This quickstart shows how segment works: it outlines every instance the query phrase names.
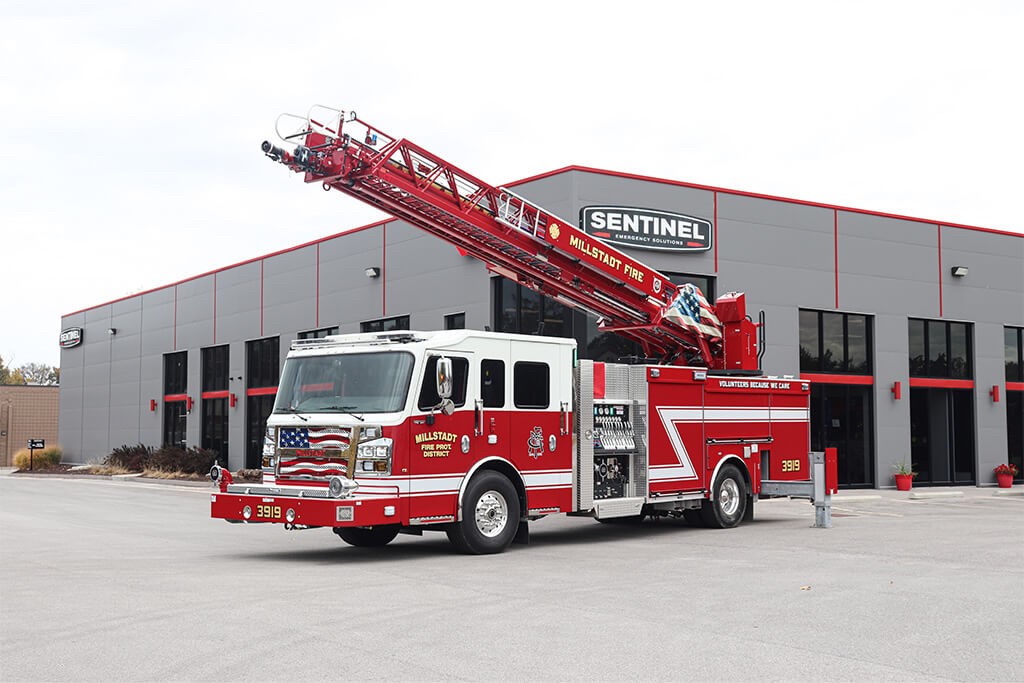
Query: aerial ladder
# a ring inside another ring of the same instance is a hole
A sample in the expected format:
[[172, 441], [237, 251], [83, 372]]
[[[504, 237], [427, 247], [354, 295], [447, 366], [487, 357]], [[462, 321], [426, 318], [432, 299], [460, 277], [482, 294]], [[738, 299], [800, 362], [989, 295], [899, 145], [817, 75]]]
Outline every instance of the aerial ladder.
[[739, 374], [759, 372], [764, 320], [755, 323], [746, 315], [744, 294], [731, 292], [720, 297], [712, 307], [693, 284], [675, 285], [666, 276], [503, 187], [494, 187], [408, 140], [391, 136], [356, 117], [356, 113], [315, 105], [306, 116], [283, 114], [277, 120], [277, 132], [286, 148], [264, 141], [261, 148], [268, 157], [303, 175], [306, 181], [345, 193], [444, 240], [485, 263], [489, 270], [568, 306], [582, 310], [596, 317], [602, 331], [611, 331], [639, 343], [645, 357], [659, 363], [700, 366]]

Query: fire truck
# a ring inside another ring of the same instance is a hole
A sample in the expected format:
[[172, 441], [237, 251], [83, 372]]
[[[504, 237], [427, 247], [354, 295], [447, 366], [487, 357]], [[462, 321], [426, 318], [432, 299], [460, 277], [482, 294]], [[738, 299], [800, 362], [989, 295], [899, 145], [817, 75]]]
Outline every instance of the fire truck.
[[667, 277], [503, 187], [492, 186], [406, 139], [392, 137], [349, 112], [316, 106], [305, 116], [281, 115], [276, 129], [285, 146], [263, 142], [263, 153], [313, 183], [353, 196], [450, 243], [484, 262], [490, 271], [598, 318], [600, 327], [636, 342], [643, 354], [624, 363], [579, 359], [574, 339], [469, 330], [376, 332], [294, 341], [287, 355], [264, 442], [261, 483], [235, 482], [227, 469], [214, 466], [211, 516], [238, 523], [277, 523], [288, 529], [330, 528], [348, 544], [364, 547], [386, 545], [399, 534], [442, 530], [459, 550], [472, 554], [496, 553], [529, 539], [529, 523], [557, 513], [620, 521], [672, 516], [712, 528], [731, 528], [752, 517], [757, 498], [784, 494], [813, 500], [817, 526], [830, 526], [829, 496], [835, 491], [835, 453], [809, 453], [809, 384], [797, 378], [767, 376], [760, 371], [764, 323], [751, 320], [743, 293], [728, 292], [711, 305], [695, 285], [674, 285]]

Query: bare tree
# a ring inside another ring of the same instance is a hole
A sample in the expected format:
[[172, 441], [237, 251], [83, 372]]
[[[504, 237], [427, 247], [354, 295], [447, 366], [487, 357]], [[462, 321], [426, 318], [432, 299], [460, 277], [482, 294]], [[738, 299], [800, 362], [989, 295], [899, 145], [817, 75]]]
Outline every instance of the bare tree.
[[39, 363], [28, 363], [19, 367], [17, 371], [23, 379], [23, 383], [34, 385], [55, 385], [59, 384], [59, 368], [54, 367]]

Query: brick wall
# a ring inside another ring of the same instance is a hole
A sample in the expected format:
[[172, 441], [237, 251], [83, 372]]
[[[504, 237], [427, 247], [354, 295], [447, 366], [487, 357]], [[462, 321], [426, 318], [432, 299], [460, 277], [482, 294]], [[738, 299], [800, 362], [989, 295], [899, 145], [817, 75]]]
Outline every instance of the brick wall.
[[12, 467], [15, 452], [27, 447], [28, 439], [40, 438], [45, 439], [47, 447], [57, 445], [59, 386], [50, 386], [0, 385], [0, 467]]

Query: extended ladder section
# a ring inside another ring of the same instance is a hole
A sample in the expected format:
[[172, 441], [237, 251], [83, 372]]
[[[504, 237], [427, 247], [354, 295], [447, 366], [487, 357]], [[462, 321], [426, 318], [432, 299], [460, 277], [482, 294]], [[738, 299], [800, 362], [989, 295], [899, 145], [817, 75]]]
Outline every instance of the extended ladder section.
[[490, 270], [568, 306], [583, 310], [599, 318], [601, 328], [639, 342], [646, 356], [668, 363], [702, 365], [715, 369], [749, 371], [758, 370], [756, 325], [746, 317], [743, 294], [724, 295], [713, 308], [694, 285], [675, 286], [663, 275], [505, 188], [489, 185], [408, 140], [394, 138], [357, 118], [355, 114], [315, 105], [306, 117], [283, 115], [278, 120], [278, 137], [295, 147], [289, 151], [264, 141], [263, 150], [268, 157], [304, 174], [306, 182], [320, 182], [325, 190], [335, 189], [359, 199], [454, 245], [459, 249], [485, 262]]

